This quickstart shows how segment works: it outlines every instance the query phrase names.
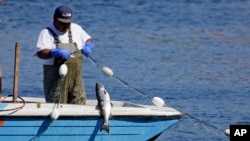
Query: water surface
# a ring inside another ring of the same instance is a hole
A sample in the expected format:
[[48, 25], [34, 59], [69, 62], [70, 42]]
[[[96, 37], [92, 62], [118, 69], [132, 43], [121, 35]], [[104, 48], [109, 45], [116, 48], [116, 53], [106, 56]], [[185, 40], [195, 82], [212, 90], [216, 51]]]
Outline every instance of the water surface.
[[[55, 7], [61, 4], [68, 4], [74, 11], [75, 22], [81, 25], [94, 39], [96, 46], [92, 55], [98, 62], [111, 68], [115, 74], [130, 84], [151, 96], [158, 96], [164, 99], [168, 104], [177, 108], [184, 112], [215, 126], [220, 129], [229, 128], [229, 124], [244, 123], [249, 123], [250, 115], [249, 107], [250, 77], [250, 53], [249, 42], [250, 36], [249, 32], [250, 28], [250, 2], [245, 0], [234, 1], [230, 0], [213, 0], [209, 1], [195, 0], [155, 0], [127, 0], [123, 1], [107, 0], [88, 0], [84, 1], [68, 0], [55, 1], [43, 0], [7, 0], [0, 4], [0, 17], [2, 21], [0, 25], [0, 66], [3, 71], [3, 96], [13, 92], [14, 51], [16, 42], [21, 42], [19, 89], [19, 96], [30, 96], [43, 97], [42, 84], [42, 68], [41, 61], [33, 56], [33, 48], [36, 44], [36, 40], [40, 30], [51, 23]], [[84, 60], [84, 78], [89, 100], [95, 97], [94, 87], [96, 82], [102, 82], [108, 90], [113, 100], [125, 100], [145, 104], [151, 104], [150, 100], [132, 91], [114, 79], [104, 76], [100, 70], [88, 60]], [[224, 134], [185, 116], [179, 123], [162, 134], [158, 140], [163, 141], [167, 139], [171, 141], [191, 141], [195, 140], [218, 141], [225, 141], [229, 140]]]

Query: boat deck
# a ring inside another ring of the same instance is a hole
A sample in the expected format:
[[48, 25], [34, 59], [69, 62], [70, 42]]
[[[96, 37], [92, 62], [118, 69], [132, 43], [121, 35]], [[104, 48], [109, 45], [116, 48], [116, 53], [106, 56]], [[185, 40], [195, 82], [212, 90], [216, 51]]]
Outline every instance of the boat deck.
[[[1, 102], [0, 105], [0, 116], [43, 116], [50, 115], [55, 108], [58, 108], [60, 112], [60, 117], [63, 116], [87, 116], [91, 117], [96, 116], [100, 116], [100, 111], [97, 107], [97, 100], [87, 100], [86, 105], [68, 104], [45, 103], [45, 102], [44, 98], [24, 97], [21, 99], [25, 100], [25, 104], [21, 101], [19, 101], [15, 103], [12, 102], [10, 97]], [[150, 117], [155, 116], [165, 118], [177, 118], [182, 116], [181, 112], [171, 107], [160, 107], [152, 105], [141, 105], [127, 102], [119, 101], [112, 101], [113, 106], [112, 109], [112, 117], [128, 116], [132, 116], [136, 117], [140, 116], [147, 117], [145, 116]], [[23, 107], [18, 109], [17, 107], [21, 107], [22, 105]], [[13, 110], [7, 110], [9, 109], [15, 109]]]

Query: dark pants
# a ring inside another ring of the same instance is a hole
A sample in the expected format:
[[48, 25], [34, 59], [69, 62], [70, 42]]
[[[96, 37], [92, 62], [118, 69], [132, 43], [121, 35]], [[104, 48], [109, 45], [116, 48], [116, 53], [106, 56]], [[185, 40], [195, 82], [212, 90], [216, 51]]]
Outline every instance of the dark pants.
[[60, 77], [58, 72], [60, 65], [44, 65], [44, 91], [46, 102], [54, 103], [58, 102], [62, 103], [77, 104], [85, 104], [86, 102], [86, 93], [84, 88], [84, 84], [82, 76], [82, 62], [78, 62], [79, 60], [70, 59], [66, 64], [68, 68], [68, 71], [67, 75], [63, 78]]

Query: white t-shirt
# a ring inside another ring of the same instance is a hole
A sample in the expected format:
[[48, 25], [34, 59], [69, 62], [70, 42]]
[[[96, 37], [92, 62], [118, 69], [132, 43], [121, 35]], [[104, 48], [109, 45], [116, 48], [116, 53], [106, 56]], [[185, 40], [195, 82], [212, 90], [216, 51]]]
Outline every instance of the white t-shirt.
[[[34, 51], [34, 55], [36, 55], [37, 52], [44, 49], [52, 49], [56, 48], [56, 46], [54, 38], [48, 29], [42, 29], [39, 35], [37, 42], [37, 44]], [[91, 36], [87, 33], [86, 33], [82, 27], [77, 24], [73, 23], [71, 23], [70, 30], [71, 28], [72, 38], [73, 42], [76, 42], [78, 50], [82, 49], [84, 46], [87, 40], [91, 38]], [[68, 33], [69, 32], [63, 33], [59, 31], [55, 28], [54, 24], [53, 24], [49, 26], [57, 35], [62, 43], [69, 43], [69, 40]], [[54, 58], [49, 58], [51, 59], [42, 59], [44, 65], [52, 65], [54, 61]]]

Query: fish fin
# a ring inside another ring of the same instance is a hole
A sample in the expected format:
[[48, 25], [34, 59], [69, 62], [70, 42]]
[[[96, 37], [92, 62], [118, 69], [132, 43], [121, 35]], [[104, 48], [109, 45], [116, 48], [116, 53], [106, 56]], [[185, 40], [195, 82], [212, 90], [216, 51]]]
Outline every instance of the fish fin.
[[100, 108], [101, 106], [101, 104], [98, 100], [97, 105], [96, 107]]
[[101, 128], [100, 131], [105, 130], [108, 134], [109, 132], [109, 124], [106, 124], [104, 123]]

